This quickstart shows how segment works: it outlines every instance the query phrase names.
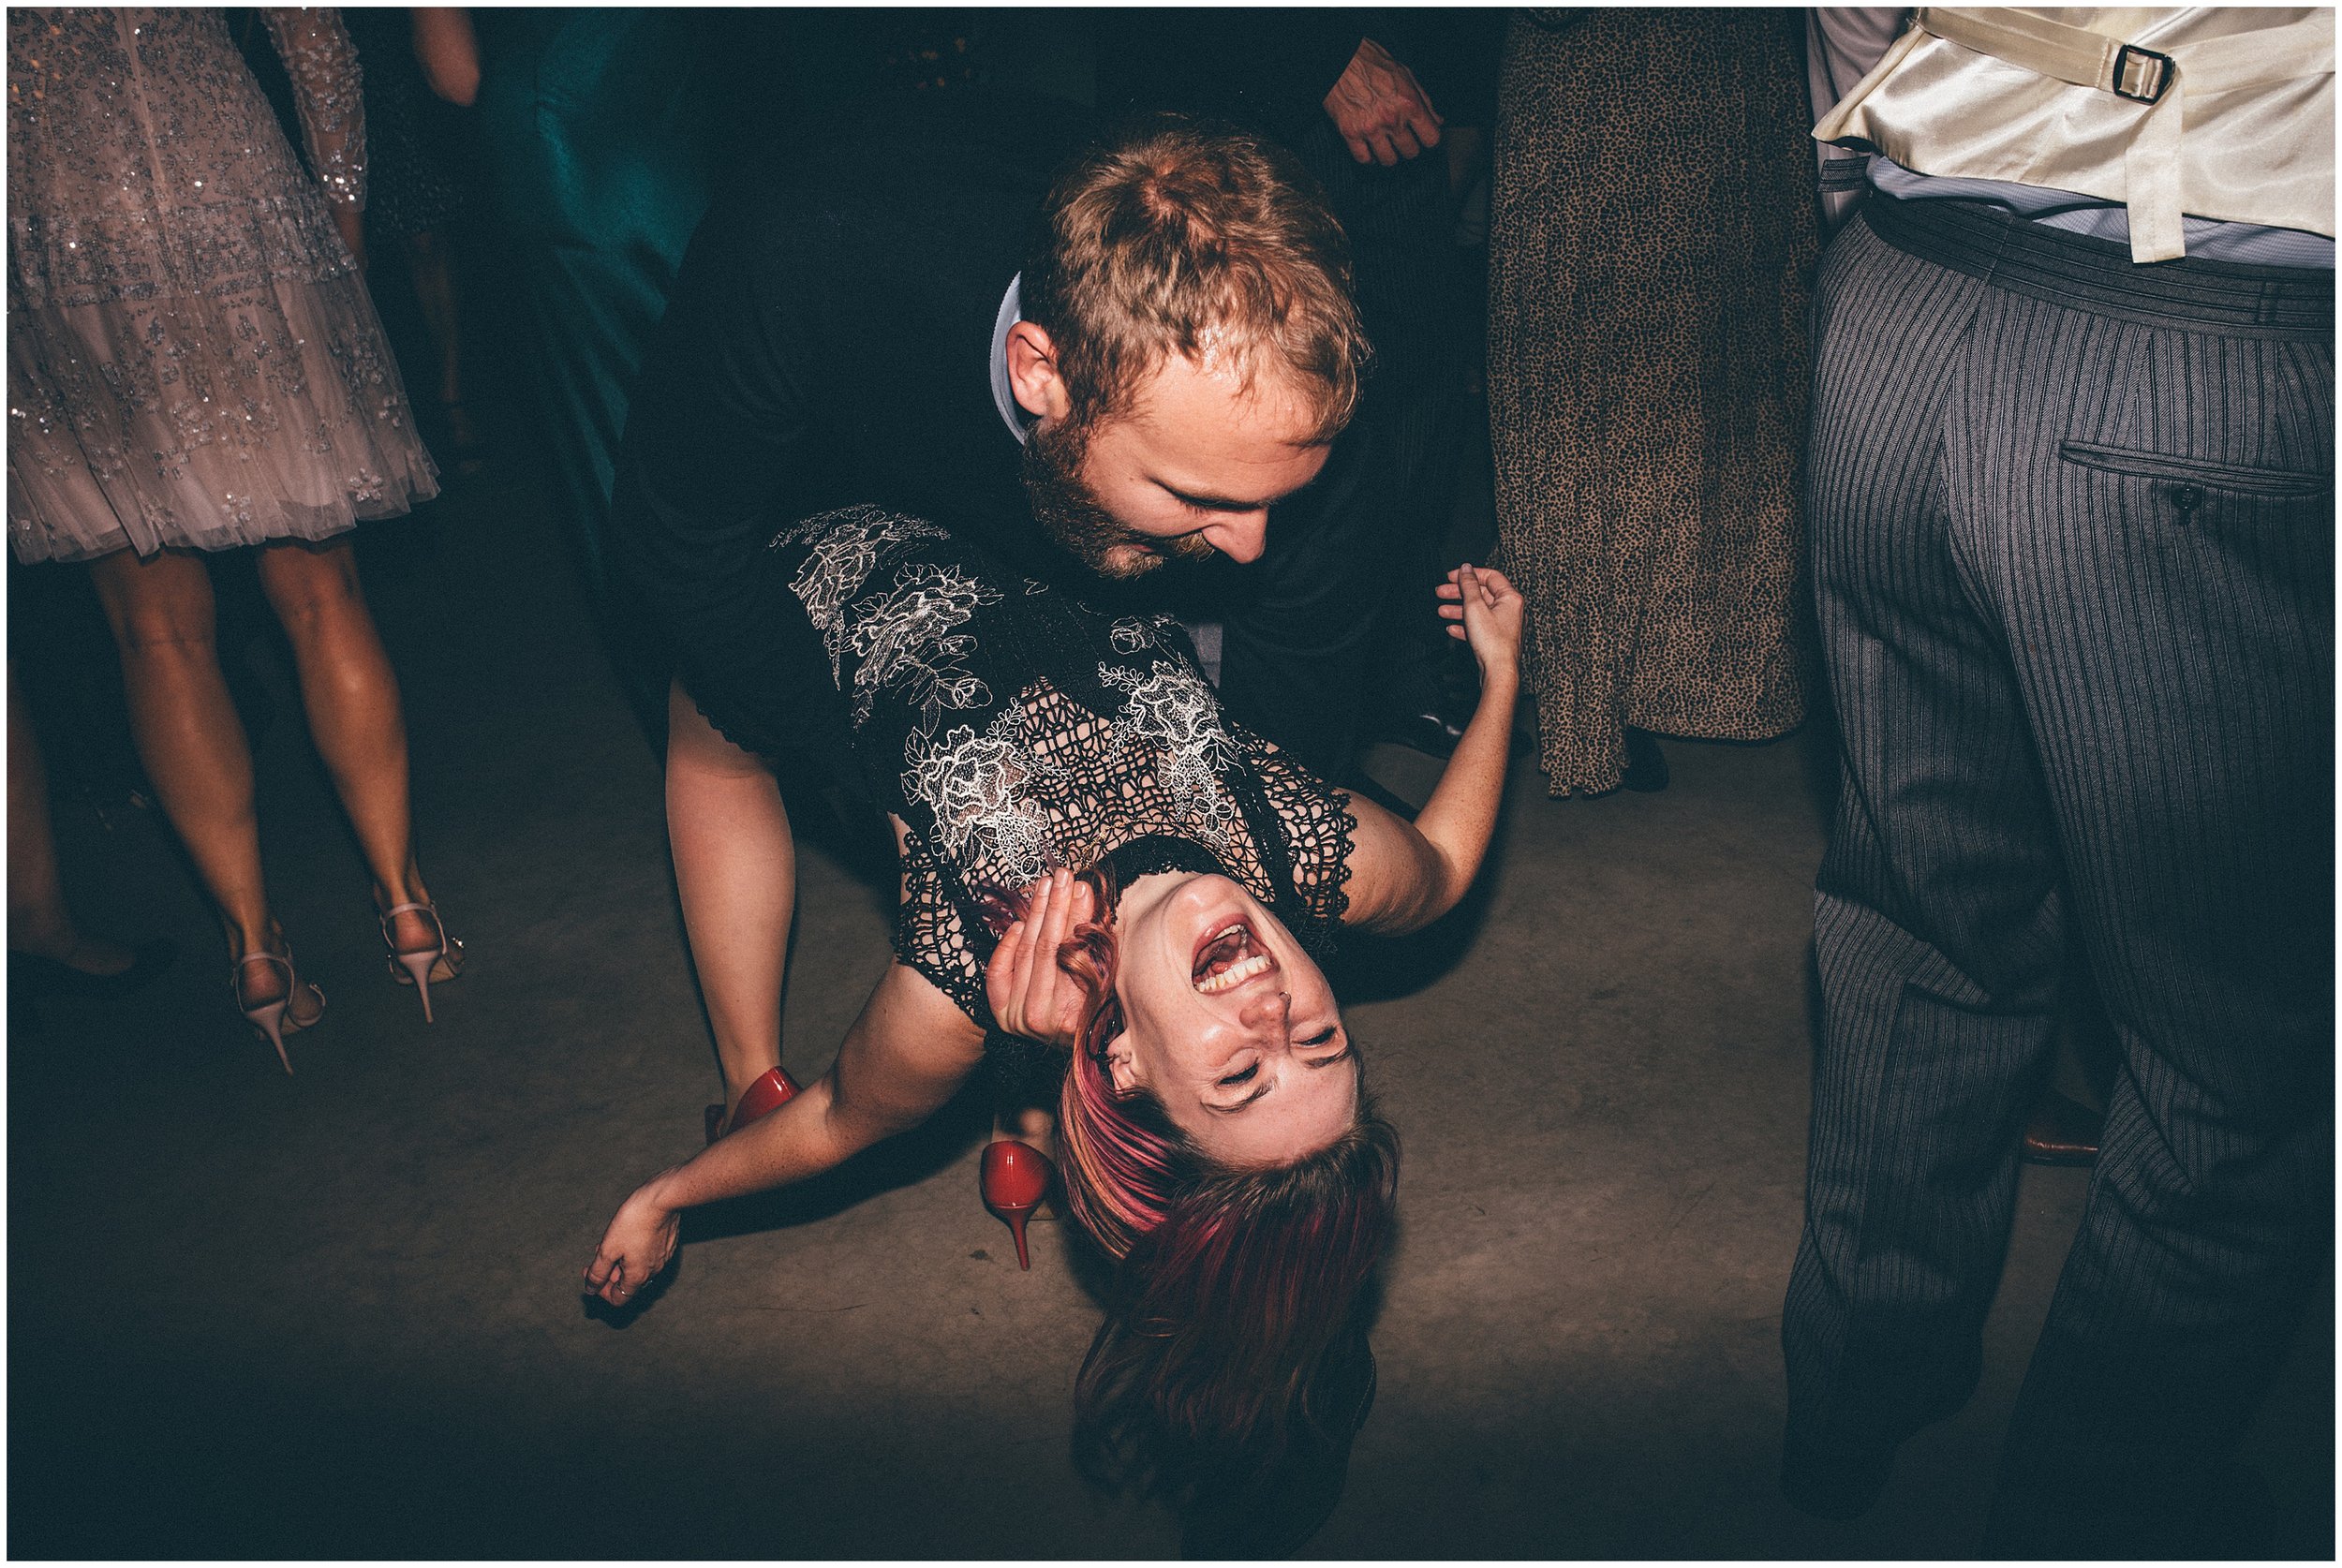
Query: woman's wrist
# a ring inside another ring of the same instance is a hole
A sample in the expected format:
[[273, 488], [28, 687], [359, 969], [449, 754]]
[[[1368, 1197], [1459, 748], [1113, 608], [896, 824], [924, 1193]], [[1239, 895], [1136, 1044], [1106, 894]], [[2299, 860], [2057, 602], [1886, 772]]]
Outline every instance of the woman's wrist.
[[690, 1205], [677, 1199], [675, 1188], [682, 1167], [678, 1166], [661, 1172], [637, 1189], [630, 1201], [638, 1201], [656, 1208], [663, 1214], [673, 1213]]

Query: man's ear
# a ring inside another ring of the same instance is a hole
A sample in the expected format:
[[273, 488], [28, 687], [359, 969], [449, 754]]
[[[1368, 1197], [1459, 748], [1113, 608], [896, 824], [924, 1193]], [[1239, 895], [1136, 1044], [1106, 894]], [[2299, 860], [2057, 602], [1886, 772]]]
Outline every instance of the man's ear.
[[1030, 321], [1017, 321], [1010, 327], [1004, 348], [1010, 386], [1020, 408], [1052, 424], [1066, 419], [1070, 413], [1070, 396], [1058, 370], [1055, 345], [1045, 330]]
[[1117, 1035], [1105, 1044], [1104, 1055], [1111, 1085], [1116, 1094], [1129, 1094], [1144, 1087], [1135, 1070], [1127, 1031]]

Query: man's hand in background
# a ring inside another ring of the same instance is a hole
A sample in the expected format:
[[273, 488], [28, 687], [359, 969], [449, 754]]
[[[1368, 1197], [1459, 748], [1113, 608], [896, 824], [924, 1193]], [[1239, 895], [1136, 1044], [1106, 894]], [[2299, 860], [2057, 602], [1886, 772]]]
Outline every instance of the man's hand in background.
[[1375, 161], [1387, 168], [1439, 144], [1443, 121], [1410, 68], [1371, 38], [1362, 40], [1346, 68], [1324, 100], [1324, 106], [1358, 163]]

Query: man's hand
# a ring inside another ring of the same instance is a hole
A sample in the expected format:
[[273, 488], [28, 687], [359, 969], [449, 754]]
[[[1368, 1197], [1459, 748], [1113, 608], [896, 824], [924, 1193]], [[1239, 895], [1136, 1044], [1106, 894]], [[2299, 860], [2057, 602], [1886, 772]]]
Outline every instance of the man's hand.
[[1059, 967], [1057, 954], [1074, 926], [1095, 917], [1095, 896], [1090, 885], [1060, 868], [1030, 888], [1026, 913], [1004, 933], [986, 969], [986, 996], [996, 1020], [1003, 1031], [1048, 1044], [1070, 1048], [1087, 998], [1081, 987]]
[[1410, 69], [1371, 38], [1362, 40], [1345, 70], [1324, 99], [1324, 106], [1357, 162], [1376, 161], [1387, 168], [1440, 142], [1442, 119]]

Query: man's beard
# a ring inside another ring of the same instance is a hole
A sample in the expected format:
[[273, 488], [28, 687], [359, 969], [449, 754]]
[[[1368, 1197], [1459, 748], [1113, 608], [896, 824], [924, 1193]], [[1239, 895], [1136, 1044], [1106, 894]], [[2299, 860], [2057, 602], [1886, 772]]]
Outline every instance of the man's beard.
[[1046, 534], [1059, 545], [1102, 577], [1122, 581], [1139, 578], [1174, 560], [1198, 560], [1210, 556], [1213, 547], [1195, 535], [1158, 540], [1128, 526], [1107, 510], [1079, 474], [1087, 449], [1087, 431], [1065, 422], [1045, 433], [1036, 428], [1028, 437], [1021, 461], [1021, 475], [1032, 514]]

